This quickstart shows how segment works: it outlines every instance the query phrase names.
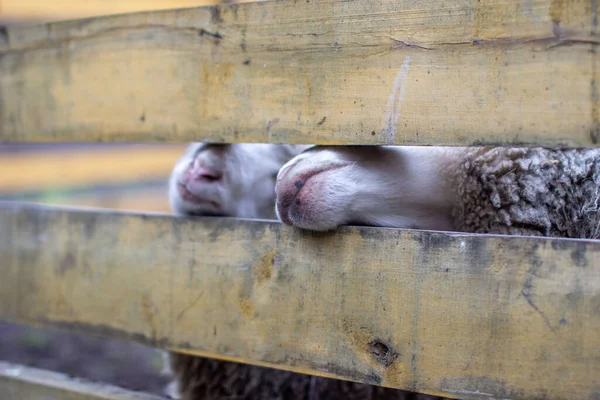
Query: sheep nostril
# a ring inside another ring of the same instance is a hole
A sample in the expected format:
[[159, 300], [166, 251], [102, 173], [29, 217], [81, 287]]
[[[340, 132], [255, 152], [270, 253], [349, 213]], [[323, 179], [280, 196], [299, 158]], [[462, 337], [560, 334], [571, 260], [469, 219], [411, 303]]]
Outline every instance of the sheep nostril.
[[206, 166], [198, 160], [195, 160], [189, 169], [189, 173], [191, 180], [205, 182], [215, 182], [220, 181], [224, 174], [220, 170]]
[[206, 173], [206, 172], [196, 176], [196, 180], [201, 181], [210, 182], [214, 182], [219, 181], [222, 177], [222, 175], [217, 173]]

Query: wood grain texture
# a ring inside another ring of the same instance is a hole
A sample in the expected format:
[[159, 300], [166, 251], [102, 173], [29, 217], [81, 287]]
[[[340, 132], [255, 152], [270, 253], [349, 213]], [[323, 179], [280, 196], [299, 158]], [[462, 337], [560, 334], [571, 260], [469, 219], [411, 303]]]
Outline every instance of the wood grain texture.
[[387, 229], [347, 227], [333, 233], [310, 233], [268, 222], [212, 218], [188, 219], [157, 215], [131, 215], [33, 207], [29, 205], [2, 203], [0, 210], [0, 318], [33, 325], [50, 326], [132, 340], [182, 352], [465, 399], [511, 398], [586, 399], [598, 397], [600, 366], [600, 241], [488, 236]]
[[600, 138], [598, 27], [598, 2], [579, 0], [460, 0], [451, 2], [395, 0], [315, 1], [286, 0], [123, 15], [26, 27], [10, 27], [0, 33], [0, 140], [15, 141], [184, 141], [206, 139], [211, 141], [340, 144], [425, 144], [458, 145], [510, 143], [555, 146], [598, 146]]
[[64, 374], [4, 362], [0, 361], [0, 397], [4, 400], [20, 400], [24, 399], [31, 400], [158, 400], [165, 399], [154, 395], [130, 391], [109, 385], [96, 383], [70, 377]]

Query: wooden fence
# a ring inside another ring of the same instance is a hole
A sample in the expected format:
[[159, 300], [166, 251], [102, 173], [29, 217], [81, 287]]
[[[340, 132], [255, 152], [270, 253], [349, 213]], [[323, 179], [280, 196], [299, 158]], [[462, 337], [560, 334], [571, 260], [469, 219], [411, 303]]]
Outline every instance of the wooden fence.
[[[503, 398], [596, 399], [600, 392], [600, 241], [459, 234], [348, 226], [332, 233], [307, 233], [273, 222], [215, 218], [197, 219], [47, 207], [21, 203], [0, 204], [0, 318], [36, 326], [48, 326], [131, 340], [175, 351], [451, 397], [471, 399]], [[596, 0], [474, 1], [284, 0], [124, 15], [0, 30], [0, 140], [16, 142], [49, 141], [198, 141], [344, 144], [535, 145], [574, 147], [599, 146], [600, 126], [598, 7]], [[28, 378], [1, 365], [0, 390], [53, 390], [65, 380]]]

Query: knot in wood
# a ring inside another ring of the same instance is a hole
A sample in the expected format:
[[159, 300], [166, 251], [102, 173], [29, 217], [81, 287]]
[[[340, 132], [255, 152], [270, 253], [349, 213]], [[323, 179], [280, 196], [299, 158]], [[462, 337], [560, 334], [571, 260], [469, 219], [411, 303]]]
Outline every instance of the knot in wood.
[[385, 366], [388, 367], [393, 363], [398, 356], [398, 354], [391, 345], [387, 344], [380, 340], [376, 339], [369, 343], [369, 350], [376, 360]]

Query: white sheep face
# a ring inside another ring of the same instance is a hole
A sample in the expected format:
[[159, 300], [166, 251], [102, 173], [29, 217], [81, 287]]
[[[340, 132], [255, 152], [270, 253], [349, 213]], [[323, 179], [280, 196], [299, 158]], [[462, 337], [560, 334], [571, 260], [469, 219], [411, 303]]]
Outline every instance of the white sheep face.
[[169, 201], [174, 213], [189, 215], [210, 215], [233, 216], [251, 218], [274, 218], [274, 190], [276, 175], [283, 164], [302, 150], [303, 146], [262, 144], [221, 144], [191, 143], [173, 169], [169, 183]]
[[435, 147], [322, 146], [310, 149], [289, 161], [280, 171], [276, 186], [276, 209], [278, 217], [286, 224], [310, 230], [329, 230], [345, 224], [359, 224], [391, 227], [447, 230], [452, 228], [451, 210], [454, 200], [454, 195], [443, 171], [455, 160], [460, 150]]

